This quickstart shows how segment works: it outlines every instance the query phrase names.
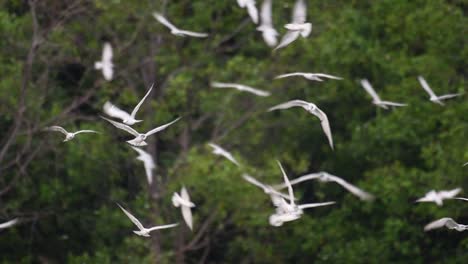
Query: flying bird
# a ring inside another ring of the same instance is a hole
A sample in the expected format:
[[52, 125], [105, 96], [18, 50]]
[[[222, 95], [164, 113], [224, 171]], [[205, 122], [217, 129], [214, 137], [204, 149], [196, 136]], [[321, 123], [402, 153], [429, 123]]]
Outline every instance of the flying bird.
[[142, 122], [144, 120], [136, 120], [135, 118], [137, 113], [141, 106], [152, 90], [153, 88], [153, 84], [148, 91], [138, 104], [135, 107], [131, 113], [132, 114], [129, 114], [125, 111], [120, 109], [111, 103], [110, 102], [106, 102], [103, 107], [103, 111], [108, 115], [115, 118], [122, 119], [123, 123], [130, 126], [136, 123]]
[[274, 27], [273, 28], [272, 15], [272, 0], [264, 0], [261, 7], [260, 17], [261, 19], [261, 24], [257, 29], [257, 30], [262, 32], [262, 35], [265, 42], [269, 47], [272, 47], [276, 46], [278, 33]]
[[239, 166], [239, 164], [235, 158], [234, 159], [233, 155], [218, 145], [213, 143], [209, 143], [208, 145], [213, 148], [213, 149], [212, 153], [216, 155], [222, 156], [224, 157], [236, 165]]
[[11, 220], [0, 224], [0, 230], [2, 229], [6, 229], [12, 227], [17, 224], [19, 219], [17, 218]]
[[256, 4], [255, 0], [237, 0], [238, 5], [242, 8], [246, 8], [249, 15], [253, 22], [256, 24], [258, 23], [258, 11], [255, 5]]
[[445, 217], [438, 220], [432, 222], [428, 224], [424, 227], [424, 231], [428, 231], [439, 228], [446, 226], [448, 229], [454, 229], [460, 232], [467, 230], [468, 230], [468, 225], [465, 225], [459, 224], [452, 219], [452, 218]]
[[191, 208], [195, 207], [194, 203], [190, 201], [190, 198], [187, 191], [185, 187], [182, 187], [180, 194], [179, 195], [176, 191], [173, 195], [172, 200], [174, 206], [176, 207], [180, 207], [184, 220], [189, 228], [193, 231], [193, 219], [192, 215]]
[[463, 93], [458, 93], [448, 94], [440, 96], [437, 96], [430, 87], [426, 81], [422, 76], [418, 76], [418, 80], [420, 84], [423, 88], [430, 96], [430, 101], [442, 105], [444, 105], [445, 104], [441, 101], [448, 99], [460, 96]]
[[388, 109], [388, 106], [392, 106], [397, 107], [407, 106], [407, 104], [400, 103], [388, 101], [382, 101], [371, 85], [367, 79], [362, 79], [361, 82], [361, 84], [366, 91], [370, 94], [373, 99], [372, 103], [376, 105], [385, 109]]
[[285, 47], [290, 44], [294, 41], [300, 36], [304, 38], [308, 37], [312, 30], [312, 24], [306, 22], [306, 12], [307, 10], [305, 2], [302, 0], [297, 0], [293, 9], [292, 22], [284, 26], [288, 31], [282, 38], [278, 46], [274, 50], [280, 49]]
[[289, 73], [276, 76], [275, 79], [279, 79], [284, 78], [295, 76], [301, 76], [305, 78], [310, 80], [322, 82], [323, 80], [320, 78], [325, 78], [338, 80], [342, 80], [343, 78], [327, 74], [319, 73], [312, 73], [296, 72], [292, 72], [294, 73]]
[[319, 118], [321, 122], [321, 124], [323, 131], [327, 137], [331, 148], [334, 149], [332, 135], [330, 127], [328, 118], [326, 114], [314, 104], [301, 100], [292, 100], [275, 106], [268, 109], [268, 111], [272, 111], [276, 110], [287, 109], [293, 107], [301, 107], [305, 109], [305, 110]]
[[101, 70], [104, 77], [106, 81], [111, 81], [113, 77], [113, 68], [114, 66], [112, 62], [113, 53], [111, 44], [109, 43], [104, 43], [104, 44], [101, 61], [96, 61], [95, 64], [95, 69], [97, 70]]
[[184, 30], [182, 30], [178, 28], [170, 22], [161, 14], [157, 12], [154, 12], [153, 15], [159, 22], [171, 30], [171, 34], [178, 36], [183, 36], [181, 37], [187, 36], [201, 38], [207, 37], [209, 35], [206, 33], [202, 33]]
[[132, 231], [139, 236], [150, 237], [150, 232], [155, 230], [171, 228], [177, 226], [178, 224], [179, 223], [170, 224], [166, 225], [156, 226], [149, 228], [145, 228], [138, 219], [131, 214], [121, 206], [118, 204], [117, 204], [121, 209], [134, 224], [138, 227], [139, 231]]
[[232, 88], [242, 91], [248, 92], [256, 95], [265, 97], [266, 96], [270, 96], [270, 94], [269, 92], [250, 87], [245, 85], [233, 83], [227, 83], [215, 82], [211, 82], [211, 86], [215, 88]]
[[147, 152], [139, 148], [131, 146], [133, 149], [139, 153], [139, 155], [136, 159], [141, 161], [143, 162], [147, 178], [148, 184], [151, 185], [153, 181], [153, 168], [154, 170], [156, 166], [155, 164], [152, 156]]
[[442, 206], [443, 204], [443, 200], [446, 199], [450, 199], [454, 198], [457, 194], [461, 192], [462, 188], [457, 188], [452, 190], [446, 191], [438, 191], [432, 190], [428, 192], [425, 196], [415, 201], [418, 202], [433, 202], [437, 204], [438, 206]]
[[143, 134], [138, 132], [129, 126], [109, 119], [101, 116], [101, 118], [105, 119], [116, 127], [129, 133], [135, 136], [135, 138], [131, 140], [125, 141], [128, 143], [134, 146], [146, 146], [147, 144], [145, 141], [147, 137], [151, 135], [161, 131], [165, 129], [179, 120], [181, 117], [178, 118], [169, 123], [163, 125], [153, 129]]
[[65, 135], [65, 139], [62, 141], [65, 142], [72, 140], [77, 134], [84, 133], [98, 133], [97, 131], [91, 130], [81, 130], [74, 132], [69, 132], [67, 131], [63, 128], [59, 126], [50, 126], [52, 127], [48, 127], [44, 128], [44, 131], [51, 131], [63, 133]]
[[[290, 184], [293, 185], [306, 181], [311, 180], [317, 180], [323, 182], [334, 182], [338, 184], [362, 200], [371, 201], [375, 198], [372, 194], [368, 193], [361, 189], [349, 183], [343, 179], [337, 176], [330, 174], [326, 172], [320, 172], [316, 173], [309, 174], [302, 176], [290, 181]], [[281, 184], [273, 187], [278, 190], [287, 187], [286, 184]]]

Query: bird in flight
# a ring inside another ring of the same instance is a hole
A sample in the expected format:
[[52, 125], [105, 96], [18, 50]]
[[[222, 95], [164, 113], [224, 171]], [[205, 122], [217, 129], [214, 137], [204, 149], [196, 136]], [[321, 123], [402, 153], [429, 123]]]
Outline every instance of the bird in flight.
[[287, 109], [293, 107], [302, 107], [308, 112], [314, 115], [320, 119], [323, 132], [324, 132], [328, 139], [330, 147], [333, 149], [334, 148], [333, 143], [332, 135], [330, 127], [328, 118], [326, 114], [314, 104], [301, 100], [292, 100], [275, 106], [268, 109], [268, 111], [272, 111], [276, 110]]
[[270, 96], [270, 94], [269, 92], [250, 87], [245, 85], [233, 83], [227, 83], [215, 82], [211, 82], [211, 86], [215, 88], [233, 88], [238, 90], [248, 92], [254, 94], [258, 96], [264, 96], [262, 97]]
[[44, 131], [51, 131], [63, 133], [65, 135], [65, 139], [62, 141], [65, 142], [72, 140], [77, 134], [84, 133], [98, 133], [97, 131], [91, 130], [81, 130], [74, 132], [69, 132], [67, 131], [63, 128], [59, 126], [52, 126], [44, 128]]
[[457, 194], [461, 192], [462, 188], [458, 188], [451, 190], [447, 191], [443, 190], [444, 191], [438, 191], [432, 190], [428, 192], [425, 196], [415, 201], [418, 202], [433, 202], [437, 204], [438, 206], [442, 206], [443, 204], [443, 200], [446, 199], [450, 199], [454, 198]]
[[255, 5], [256, 4], [255, 0], [237, 0], [238, 5], [242, 8], [246, 8], [249, 15], [253, 22], [256, 24], [258, 23], [258, 11]]
[[317, 81], [321, 82], [324, 81], [320, 78], [325, 78], [338, 80], [342, 80], [343, 78], [327, 74], [319, 73], [312, 73], [296, 72], [292, 72], [294, 73], [289, 73], [276, 76], [275, 79], [279, 79], [284, 78], [296, 76], [301, 76], [309, 80]]
[[437, 96], [430, 87], [427, 82], [422, 76], [418, 76], [418, 80], [423, 89], [428, 93], [430, 97], [430, 101], [431, 101], [440, 105], [444, 105], [445, 104], [441, 101], [448, 99], [460, 96], [462, 95], [462, 93], [458, 93], [448, 94], [440, 96]]
[[265, 42], [269, 47], [272, 47], [276, 46], [278, 33], [274, 27], [273, 28], [272, 15], [272, 0], [264, 0], [261, 7], [260, 17], [261, 19], [261, 24], [257, 29], [257, 30], [262, 32], [262, 35]]
[[135, 138], [131, 140], [125, 141], [128, 143], [134, 146], [146, 146], [147, 144], [145, 141], [147, 137], [161, 131], [165, 129], [174, 123], [178, 121], [181, 117], [178, 118], [169, 123], [163, 125], [153, 129], [143, 134], [138, 132], [129, 126], [109, 119], [101, 116], [101, 118], [105, 119], [116, 127], [125, 131], [135, 136]]
[[[323, 182], [334, 182], [338, 184], [362, 200], [369, 201], [373, 200], [374, 196], [355, 186], [349, 183], [343, 179], [337, 176], [330, 174], [326, 172], [315, 173], [309, 174], [302, 176], [290, 181], [290, 184], [293, 185], [306, 181], [311, 180], [317, 180]], [[275, 185], [275, 189], [279, 190], [288, 186], [286, 184]]]
[[157, 20], [162, 24], [171, 30], [171, 34], [178, 36], [183, 36], [181, 37], [187, 36], [201, 38], [207, 37], [209, 35], [206, 33], [202, 33], [184, 30], [182, 30], [178, 28], [170, 22], [161, 14], [157, 12], [154, 12], [153, 15], [155, 18]]
[[292, 22], [284, 26], [288, 31], [282, 38], [278, 46], [274, 50], [280, 49], [285, 47], [290, 44], [294, 41], [300, 36], [304, 38], [308, 37], [312, 30], [312, 24], [306, 22], [306, 14], [307, 8], [305, 2], [302, 0], [297, 0], [295, 4], [293, 9]]
[[103, 112], [112, 117], [117, 118], [122, 120], [124, 124], [131, 126], [132, 125], [139, 122], [141, 122], [144, 120], [136, 120], [135, 117], [141, 106], [152, 90], [153, 88], [153, 84], [148, 91], [138, 104], [135, 107], [131, 113], [132, 114], [129, 114], [125, 111], [120, 109], [116, 106], [109, 102], [106, 102], [103, 107]]
[[95, 69], [97, 70], [101, 70], [104, 77], [106, 81], [111, 81], [113, 77], [113, 68], [114, 66], [112, 62], [113, 53], [111, 44], [109, 43], [104, 43], [104, 44], [101, 61], [96, 61], [95, 64]]
[[192, 230], [193, 230], [193, 219], [192, 215], [191, 208], [195, 207], [194, 203], [190, 201], [190, 198], [187, 191], [185, 187], [182, 187], [180, 194], [176, 192], [173, 194], [172, 199], [173, 205], [176, 207], [180, 207], [181, 209], [182, 215], [188, 227]]
[[156, 166], [154, 162], [153, 157], [147, 152], [139, 148], [131, 146], [133, 149], [139, 153], [139, 155], [136, 159], [141, 161], [143, 162], [147, 178], [148, 184], [151, 185], [153, 181], [153, 170]]
[[218, 145], [213, 143], [209, 143], [208, 145], [213, 148], [213, 149], [212, 153], [216, 155], [222, 156], [224, 157], [236, 165], [239, 166], [239, 164], [235, 158], [234, 159], [233, 155]]
[[454, 229], [460, 232], [467, 230], [468, 230], [468, 225], [465, 225], [459, 224], [452, 219], [452, 218], [445, 217], [440, 219], [439, 219], [428, 224], [424, 227], [424, 231], [428, 231], [439, 228], [446, 226], [448, 229]]
[[407, 104], [400, 103], [388, 101], [382, 101], [371, 85], [367, 79], [362, 79], [361, 82], [362, 87], [370, 94], [373, 99], [372, 103], [382, 108], [387, 109], [388, 109], [388, 106], [392, 106], [397, 107], [407, 106]]
[[177, 223], [165, 225], [156, 226], [149, 228], [145, 228], [138, 219], [131, 214], [121, 206], [118, 204], [117, 204], [121, 209], [134, 224], [138, 227], [139, 231], [132, 231], [139, 236], [150, 237], [150, 232], [155, 230], [171, 228], [176, 226], [179, 224]]

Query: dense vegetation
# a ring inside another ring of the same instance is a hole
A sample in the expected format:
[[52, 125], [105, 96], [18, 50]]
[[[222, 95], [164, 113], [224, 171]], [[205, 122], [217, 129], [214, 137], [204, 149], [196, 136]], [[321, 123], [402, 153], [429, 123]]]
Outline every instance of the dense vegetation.
[[[432, 203], [415, 205], [414, 201], [432, 189], [451, 189], [459, 186], [468, 191], [468, 167], [461, 167], [468, 159], [468, 104], [465, 96], [450, 101], [444, 106], [431, 103], [415, 78], [422, 74], [437, 93], [464, 92], [466, 85], [468, 50], [468, 1], [462, 0], [308, 1], [308, 20], [314, 24], [311, 36], [276, 52], [266, 45], [245, 11], [233, 1], [205, 0], [153, 1], [52, 0], [38, 1], [8, 0], [0, 3], [0, 223], [17, 216], [23, 220], [16, 227], [0, 231], [0, 262], [5, 263], [262, 263], [466, 263], [468, 256], [468, 233], [444, 229], [425, 233], [422, 226], [440, 217], [448, 216], [468, 225], [468, 204], [461, 201], [447, 201], [442, 208]], [[325, 171], [338, 175], [377, 196], [373, 203], [361, 201], [335, 184], [308, 182], [294, 188], [302, 202], [337, 200], [336, 205], [310, 210], [300, 219], [277, 228], [268, 225], [268, 216], [274, 211], [269, 198], [260, 190], [242, 180], [241, 175], [246, 172], [267, 183], [279, 183], [283, 179], [274, 159], [282, 162], [291, 178], [310, 172]], [[103, 103], [109, 100], [125, 109], [132, 109], [153, 82], [156, 88], [142, 107], [139, 118], [146, 120], [135, 127], [143, 131], [183, 116], [177, 124], [149, 139], [148, 151], [153, 154], [157, 163], [155, 184], [148, 186], [142, 164], [135, 159], [136, 154], [124, 141], [130, 137], [99, 118]], [[114, 203], [120, 202], [147, 224], [181, 222], [180, 211], [172, 206], [171, 195], [184, 184], [196, 202], [194, 232], [183, 226], [154, 233], [151, 238], [137, 237], [131, 231], [135, 227]], [[329, 115], [336, 151], [331, 150], [316, 118], [300, 109], [266, 112], [269, 107], [293, 99], [301, 99], [315, 103]], [[152, 17], [152, 11], [161, 11], [175, 24], [183, 28], [211, 33], [208, 39], [182, 38], [173, 35]], [[107, 83], [93, 65], [100, 57], [105, 40], [114, 46], [115, 79]], [[409, 106], [387, 111], [375, 107], [358, 82], [366, 77], [384, 99], [406, 102]], [[272, 96], [263, 98], [235, 91], [210, 89], [210, 81], [237, 82], [272, 91]], [[344, 77], [342, 81], [312, 82], [301, 78], [273, 80], [275, 75], [293, 71], [324, 72]], [[62, 144], [62, 135], [41, 131], [47, 125], [61, 125], [68, 129], [94, 129], [103, 132], [97, 136], [84, 135]], [[293, 0], [273, 1], [274, 25], [282, 34], [290, 16]], [[232, 152], [242, 165], [238, 167], [212, 154], [207, 142], [216, 142]]]

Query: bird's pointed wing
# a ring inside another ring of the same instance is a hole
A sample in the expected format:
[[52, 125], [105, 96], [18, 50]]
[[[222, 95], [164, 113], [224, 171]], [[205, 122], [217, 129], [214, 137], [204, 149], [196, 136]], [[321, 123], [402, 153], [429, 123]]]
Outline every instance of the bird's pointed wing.
[[261, 7], [260, 16], [261, 20], [261, 24], [265, 26], [272, 27], [272, 0], [264, 0], [262, 3]]
[[[297, 178], [290, 181], [290, 184], [293, 185], [297, 184], [304, 181], [317, 179], [320, 178], [321, 174], [322, 173], [311, 173], [313, 174], [308, 174]], [[284, 183], [277, 185], [274, 186], [274, 188], [279, 190], [280, 189], [286, 188], [288, 186]]]
[[145, 229], [139, 220], [126, 210], [119, 204], [117, 202], [117, 204], [120, 208], [127, 216], [140, 230], [144, 230]]
[[258, 23], [259, 15], [258, 16], [258, 11], [255, 5], [255, 1], [251, 1], [246, 5], [247, 11], [253, 22], [256, 24]]
[[157, 21], [158, 21], [165, 26], [172, 30], [178, 30], [178, 28], [171, 23], [161, 14], [157, 12], [154, 12], [153, 15]]
[[437, 96], [430, 87], [426, 81], [422, 76], [419, 76], [417, 77], [419, 82], [422, 87], [430, 96], [431, 97], [437, 97]]
[[153, 84], [145, 95], [136, 106], [133, 110], [131, 114], [129, 115], [133, 118], [135, 118], [136, 114], [145, 100], [148, 96], [152, 90], [154, 85], [155, 84]]
[[300, 31], [288, 31], [282, 38], [280, 42], [276, 48], [273, 50], [277, 50], [285, 47], [290, 44], [297, 39], [300, 35]]
[[112, 80], [113, 76], [113, 72], [114, 72], [111, 64], [103, 64], [102, 71], [104, 78], [108, 81]]
[[[193, 219], [192, 215], [191, 208], [187, 206], [181, 205], [181, 211], [184, 219], [188, 227], [192, 230], [193, 228]], [[184, 200], [190, 202], [190, 198], [188, 193], [185, 187], [182, 187], [180, 197]]]
[[293, 76], [304, 76], [304, 73], [298, 72], [294, 72], [292, 73], [282, 74], [275, 77], [274, 78], [274, 79], [278, 79], [285, 78]]
[[454, 197], [462, 191], [462, 189], [461, 188], [457, 188], [449, 191], [440, 191], [439, 194], [443, 199], [452, 198]]
[[361, 82], [362, 87], [370, 94], [374, 101], [379, 102], [382, 100], [380, 98], [373, 88], [367, 79], [362, 79]]
[[451, 93], [453, 94], [448, 94], [437, 97], [440, 99], [438, 100], [443, 100], [452, 98], [457, 97], [462, 95], [464, 93]]
[[463, 201], [468, 201], [468, 198], [459, 197], [455, 197], [452, 199], [465, 200]]
[[0, 225], [0, 229], [4, 229], [14, 226], [16, 223], [17, 225], [17, 223], [19, 219], [18, 218], [14, 218], [16, 219], [13, 219], [9, 221], [5, 222], [1, 224]]
[[240, 165], [230, 152], [227, 151], [220, 146], [216, 144], [212, 143], [207, 144], [215, 150], [213, 151], [220, 154], [218, 155], [220, 155], [226, 158], [238, 166]]
[[343, 179], [337, 176], [333, 175], [327, 173], [327, 175], [330, 179], [343, 187], [353, 194], [357, 196], [361, 199], [363, 200], [370, 201], [374, 199], [374, 196], [353, 185], [349, 183]]
[[308, 103], [304, 101], [300, 100], [293, 100], [286, 102], [272, 107], [267, 110], [270, 111], [271, 111], [283, 109], [287, 109], [293, 107], [304, 107], [308, 105]]
[[107, 43], [104, 43], [102, 58], [102, 61], [105, 62], [109, 62], [111, 61], [113, 56], [113, 52], [111, 44], [106, 42]]
[[191, 31], [185, 30], [179, 30], [180, 33], [188, 36], [202, 38], [208, 37], [210, 35], [207, 33], [203, 33]]
[[391, 106], [400, 107], [406, 106], [409, 104], [395, 102], [389, 101], [381, 101], [380, 103], [383, 105]]
[[80, 130], [73, 133], [76, 135], [82, 133], [99, 133], [99, 132], [92, 130]]
[[283, 176], [284, 180], [285, 183], [288, 189], [289, 198], [291, 206], [292, 205], [294, 205], [294, 199], [295, 201], [293, 189], [291, 184], [290, 183], [286, 173], [285, 172], [280, 162], [277, 159], [277, 162], [279, 166]]
[[331, 131], [328, 118], [326, 114], [320, 109], [317, 107], [312, 113], [317, 117], [320, 119], [322, 128], [324, 132], [328, 139], [330, 147], [333, 149], [334, 149], [333, 140]]
[[316, 207], [325, 206], [337, 203], [333, 201], [329, 201], [331, 202], [315, 203], [304, 204], [298, 205], [299, 209], [313, 208]]
[[307, 8], [305, 3], [304, 0], [297, 0], [294, 6], [292, 17], [292, 22], [295, 23], [304, 23], [306, 20], [306, 16]]
[[238, 89], [238, 84], [231, 83], [227, 83], [217, 82], [213, 81], [215, 82], [211, 82], [211, 87], [216, 88], [233, 88]]
[[177, 118], [169, 123], [163, 125], [158, 127], [151, 130], [146, 133], [146, 136], [149, 136], [153, 134], [163, 130], [165, 129], [176, 122], [180, 119], [182, 118], [180, 117]]
[[139, 136], [139, 133], [135, 130], [129, 126], [118, 122], [116, 122], [107, 118], [101, 116], [101, 118], [105, 119], [106, 120], [116, 127], [129, 133], [135, 136], [135, 137]]
[[342, 80], [343, 78], [340, 77], [327, 74], [319, 73], [315, 73], [316, 76], [325, 78], [338, 80]]
[[123, 120], [130, 119], [131, 117], [126, 111], [119, 109], [119, 108], [108, 101], [104, 104], [103, 109], [104, 113], [108, 115], [109, 116]]
[[260, 182], [251, 176], [246, 174], [241, 175], [244, 179], [245, 180], [254, 185], [264, 190], [265, 193], [270, 194], [276, 195], [284, 198], [289, 200], [290, 198], [288, 195], [281, 193], [275, 190], [270, 186], [264, 184]]
[[149, 233], [150, 232], [156, 230], [171, 228], [179, 225], [178, 223], [174, 223], [174, 224], [163, 225], [157, 226], [152, 227], [147, 229]]
[[260, 96], [269, 96], [270, 94], [270, 92], [265, 91], [254, 88], [249, 86], [243, 85], [239, 85], [240, 89], [240, 90], [252, 93], [253, 94]]
[[433, 229], [440, 228], [446, 225], [446, 223], [451, 222], [452, 225], [453, 223], [458, 224], [451, 218], [445, 217], [440, 219], [439, 219], [428, 224], [424, 227], [424, 231], [428, 231]]
[[67, 135], [68, 133], [65, 129], [59, 126], [49, 126], [51, 127], [47, 127], [43, 130], [47, 131], [51, 131], [63, 133], [63, 134]]

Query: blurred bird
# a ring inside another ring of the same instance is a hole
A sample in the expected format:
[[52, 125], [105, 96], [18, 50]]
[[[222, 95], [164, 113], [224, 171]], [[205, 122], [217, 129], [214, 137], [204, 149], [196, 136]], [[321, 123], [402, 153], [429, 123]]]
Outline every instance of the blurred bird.
[[279, 45], [273, 50], [276, 50], [285, 47], [290, 44], [294, 41], [300, 36], [304, 38], [308, 37], [312, 30], [312, 23], [306, 23], [306, 16], [307, 8], [305, 2], [302, 0], [297, 0], [293, 9], [292, 22], [284, 26], [288, 31], [282, 38]]
[[261, 19], [261, 24], [257, 29], [257, 30], [262, 32], [262, 35], [265, 42], [268, 46], [273, 47], [277, 44], [277, 39], [278, 33], [276, 30], [273, 26], [272, 17], [272, 0], [264, 0], [261, 7], [260, 17]]
[[448, 191], [438, 191], [432, 190], [428, 192], [425, 196], [415, 201], [418, 202], [435, 202], [438, 206], [442, 206], [443, 204], [443, 200], [446, 199], [450, 199], [454, 198], [457, 194], [461, 192], [462, 188], [458, 188]]
[[254, 94], [258, 96], [270, 96], [270, 94], [269, 92], [253, 88], [252, 87], [240, 84], [232, 83], [231, 83], [211, 82], [211, 86], [215, 88], [233, 88], [238, 90], [248, 92]]
[[137, 218], [136, 218], [121, 206], [118, 204], [117, 204], [121, 209], [134, 224], [138, 227], [139, 231], [132, 231], [139, 236], [150, 237], [149, 233], [152, 231], [162, 229], [170, 228], [174, 227], [178, 225], [178, 223], [170, 224], [166, 225], [156, 226], [149, 228], [145, 228]]
[[362, 81], [361, 79], [361, 84], [366, 91], [370, 94], [373, 99], [372, 103], [376, 105], [385, 109], [389, 109], [388, 108], [387, 106], [391, 106], [398, 107], [407, 106], [407, 104], [399, 103], [388, 101], [382, 101], [373, 88], [367, 79], [363, 79]]
[[17, 218], [11, 220], [0, 224], [0, 230], [2, 229], [6, 229], [12, 227], [17, 224], [19, 219]]
[[147, 144], [145, 141], [147, 137], [151, 135], [161, 131], [168, 127], [179, 120], [181, 117], [178, 118], [171, 122], [153, 129], [144, 134], [142, 134], [138, 132], [129, 126], [121, 123], [116, 122], [107, 118], [101, 116], [101, 118], [105, 119], [116, 127], [125, 131], [135, 136], [135, 139], [125, 141], [132, 145], [137, 147], [142, 146], [146, 146]]
[[157, 12], [154, 12], [153, 15], [155, 18], [157, 20], [162, 24], [167, 27], [171, 30], [171, 34], [178, 36], [183, 36], [181, 37], [188, 36], [202, 38], [206, 37], [209, 35], [206, 33], [202, 33], [184, 30], [182, 30], [178, 28], [171, 23], [161, 14]]
[[[338, 184], [362, 200], [368, 201], [372, 201], [374, 198], [374, 196], [355, 186], [349, 183], [343, 179], [337, 176], [330, 174], [326, 172], [320, 172], [318, 173], [308, 174], [295, 179], [290, 181], [290, 184], [293, 185], [309, 180], [317, 180], [323, 182], [334, 182]], [[277, 191], [288, 186], [284, 183], [279, 185], [274, 186]]]
[[418, 76], [418, 80], [420, 84], [423, 88], [430, 96], [430, 100], [435, 103], [442, 105], [444, 105], [445, 104], [441, 101], [448, 99], [460, 96], [463, 93], [458, 93], [448, 94], [440, 96], [437, 96], [430, 87], [426, 81], [422, 76]]
[[428, 224], [424, 227], [424, 231], [429, 231], [437, 228], [446, 227], [449, 229], [454, 229], [460, 232], [467, 230], [468, 230], [468, 225], [465, 225], [459, 224], [452, 219], [452, 218], [445, 217], [438, 220], [432, 222]]
[[190, 198], [187, 191], [185, 187], [182, 187], [180, 194], [180, 196], [176, 191], [173, 195], [172, 200], [174, 206], [177, 207], [181, 207], [181, 211], [185, 222], [190, 229], [193, 230], [193, 219], [192, 215], [191, 208], [195, 207], [194, 203], [190, 201]]
[[65, 139], [62, 141], [65, 142], [72, 140], [77, 134], [84, 133], [98, 133], [97, 131], [91, 130], [81, 130], [74, 132], [68, 132], [63, 128], [59, 126], [50, 126], [52, 127], [48, 127], [44, 128], [44, 131], [51, 131], [63, 133], [65, 135]]
[[256, 4], [255, 0], [237, 0], [238, 5], [242, 8], [246, 8], [249, 15], [253, 22], [256, 24], [258, 23], [258, 11], [255, 5]]
[[139, 148], [131, 146], [133, 149], [139, 153], [139, 155], [136, 159], [141, 161], [143, 162], [147, 178], [148, 184], [151, 185], [153, 181], [153, 173], [152, 171], [156, 166], [154, 162], [153, 157], [147, 152]]
[[322, 82], [323, 80], [320, 78], [325, 78], [338, 80], [342, 80], [343, 78], [331, 75], [320, 73], [311, 73], [297, 72], [293, 72], [295, 73], [291, 73], [279, 75], [275, 77], [275, 79], [279, 79], [284, 78], [295, 76], [301, 76], [305, 78], [310, 80]]
[[233, 155], [218, 145], [213, 143], [209, 143], [208, 145], [213, 148], [213, 149], [212, 153], [216, 155], [222, 156], [229, 160], [233, 163], [239, 166], [239, 164], [233, 156]]
[[104, 43], [104, 44], [101, 61], [99, 61], [95, 62], [95, 69], [97, 70], [101, 70], [106, 81], [111, 81], [113, 77], [113, 68], [114, 66], [112, 62], [113, 53], [111, 44], [109, 43]]
[[332, 135], [330, 127], [328, 118], [326, 114], [314, 104], [301, 100], [292, 100], [275, 106], [268, 109], [268, 111], [272, 111], [276, 110], [287, 109], [293, 107], [302, 107], [308, 112], [314, 115], [320, 119], [323, 132], [324, 132], [328, 139], [330, 147], [334, 150]]
[[115, 118], [122, 119], [123, 123], [130, 126], [136, 123], [142, 122], [144, 120], [136, 120], [135, 118], [136, 114], [139, 110], [142, 104], [148, 96], [152, 90], [153, 88], [153, 84], [148, 91], [138, 104], [136, 106], [131, 113], [132, 114], [129, 114], [125, 111], [120, 109], [116, 106], [109, 102], [106, 102], [103, 107], [103, 111], [108, 115]]

